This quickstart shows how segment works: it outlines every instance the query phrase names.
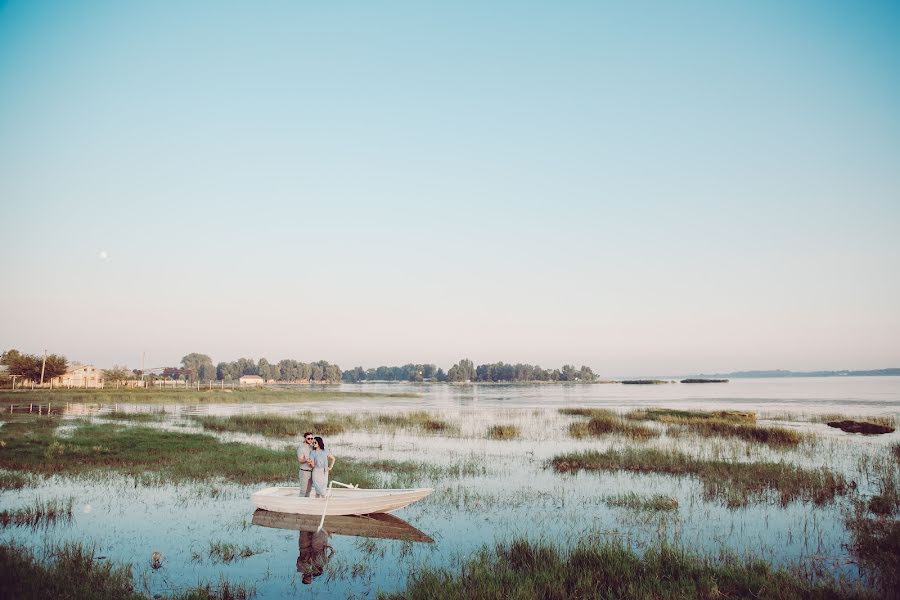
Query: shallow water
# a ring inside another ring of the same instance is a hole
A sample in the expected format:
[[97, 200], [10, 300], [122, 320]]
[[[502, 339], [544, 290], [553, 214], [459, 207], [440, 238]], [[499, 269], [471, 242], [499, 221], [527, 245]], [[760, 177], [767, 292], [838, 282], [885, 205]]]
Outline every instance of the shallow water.
[[[645, 406], [681, 408], [752, 410], [774, 423], [816, 433], [818, 443], [784, 451], [725, 439], [664, 436], [641, 444], [737, 461], [782, 460], [800, 465], [828, 467], [859, 483], [859, 494], [870, 494], [873, 488], [864, 471], [868, 461], [884, 456], [900, 434], [865, 436], [847, 434], [798, 417], [821, 414], [900, 416], [900, 378], [800, 378], [794, 379], [736, 380], [727, 384], [601, 385], [451, 385], [374, 384], [334, 387], [343, 391], [415, 391], [421, 398], [345, 398], [299, 404], [79, 407], [71, 415], [100, 422], [109, 411], [165, 411], [165, 420], [150, 426], [200, 431], [189, 418], [194, 413], [225, 415], [252, 412], [287, 414], [305, 411], [370, 412], [429, 410], [460, 428], [449, 436], [388, 428], [330, 436], [327, 441], [338, 458], [405, 460], [445, 466], [411, 482], [384, 475], [385, 486], [400, 483], [435, 487], [435, 494], [395, 514], [434, 539], [433, 544], [338, 535], [317, 541], [323, 574], [305, 578], [298, 570], [300, 532], [253, 525], [249, 496], [256, 487], [219, 482], [176, 486], [144, 487], [127, 477], [72, 479], [51, 477], [36, 487], [0, 493], [0, 510], [20, 508], [35, 498], [75, 498], [73, 521], [40, 528], [8, 527], [0, 530], [0, 540], [12, 539], [38, 547], [45, 543], [74, 540], [96, 543], [99, 555], [134, 565], [138, 589], [152, 594], [172, 592], [206, 581], [216, 584], [221, 576], [253, 586], [259, 598], [278, 598], [311, 589], [320, 598], [363, 596], [402, 588], [410, 571], [423, 564], [450, 566], [482, 545], [522, 536], [569, 545], [586, 535], [622, 539], [640, 549], [663, 539], [714, 554], [724, 550], [758, 555], [777, 563], [853, 580], [861, 576], [846, 548], [849, 539], [841, 515], [850, 506], [846, 498], [822, 507], [795, 501], [782, 508], [775, 500], [732, 510], [716, 499], [704, 499], [703, 487], [696, 479], [622, 473], [558, 474], [545, 467], [548, 459], [562, 451], [622, 447], [637, 443], [618, 438], [570, 440], [566, 427], [577, 418], [558, 414], [558, 407], [589, 406], [624, 410]], [[666, 494], [679, 500], [676, 512], [648, 514], [605, 505], [604, 496], [631, 491]], [[259, 553], [225, 563], [209, 554], [212, 542], [231, 542]], [[484, 439], [491, 424], [516, 424], [524, 438], [508, 441]], [[221, 438], [281, 448], [292, 441], [244, 434], [221, 434]], [[152, 570], [149, 559], [155, 550], [163, 554], [163, 568]]]

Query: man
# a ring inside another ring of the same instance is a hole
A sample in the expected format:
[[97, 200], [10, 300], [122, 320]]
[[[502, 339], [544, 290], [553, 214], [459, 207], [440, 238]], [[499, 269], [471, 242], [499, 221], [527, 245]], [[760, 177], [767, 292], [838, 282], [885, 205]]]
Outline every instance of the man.
[[301, 496], [309, 496], [312, 489], [312, 467], [309, 463], [310, 458], [311, 444], [314, 438], [313, 433], [307, 432], [303, 434], [304, 442], [297, 448], [297, 456], [299, 464], [300, 492]]

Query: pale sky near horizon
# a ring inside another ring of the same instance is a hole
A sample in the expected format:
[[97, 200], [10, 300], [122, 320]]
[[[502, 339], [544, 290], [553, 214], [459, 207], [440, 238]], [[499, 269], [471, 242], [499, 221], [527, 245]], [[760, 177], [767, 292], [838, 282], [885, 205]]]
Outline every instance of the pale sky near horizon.
[[900, 6], [895, 2], [373, 2], [153, 2], [8, 0], [0, 3], [0, 213], [2, 217], [0, 347], [63, 353], [72, 360], [137, 367], [145, 350], [149, 366], [175, 365], [188, 352], [204, 352], [217, 362], [245, 357], [334, 361], [344, 368], [431, 361], [446, 369], [457, 360], [587, 364], [603, 375], [672, 374], [756, 369], [865, 369], [900, 366]]

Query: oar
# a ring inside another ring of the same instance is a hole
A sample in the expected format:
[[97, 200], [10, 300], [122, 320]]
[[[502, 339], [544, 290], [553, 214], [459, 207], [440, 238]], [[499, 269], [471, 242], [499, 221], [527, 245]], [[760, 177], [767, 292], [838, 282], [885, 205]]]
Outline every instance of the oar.
[[358, 488], [358, 485], [347, 484], [333, 480], [331, 480], [328, 486], [328, 490], [326, 496], [326, 501], [322, 516], [318, 527], [316, 531], [317, 533], [323, 529], [324, 521], [327, 510], [328, 503], [332, 494], [333, 483], [352, 489]]

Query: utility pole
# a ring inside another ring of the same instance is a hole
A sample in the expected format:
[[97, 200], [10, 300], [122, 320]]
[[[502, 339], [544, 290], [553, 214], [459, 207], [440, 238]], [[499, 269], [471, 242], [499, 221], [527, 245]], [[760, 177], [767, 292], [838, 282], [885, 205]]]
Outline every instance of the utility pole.
[[143, 387], [145, 363], [145, 359], [146, 351], [142, 352], [141, 371], [141, 383], [142, 381], [141, 387]]
[[44, 355], [42, 365], [41, 375], [40, 379], [40, 383], [41, 387], [43, 385], [45, 369], [47, 356], [47, 351], [45, 348]]

